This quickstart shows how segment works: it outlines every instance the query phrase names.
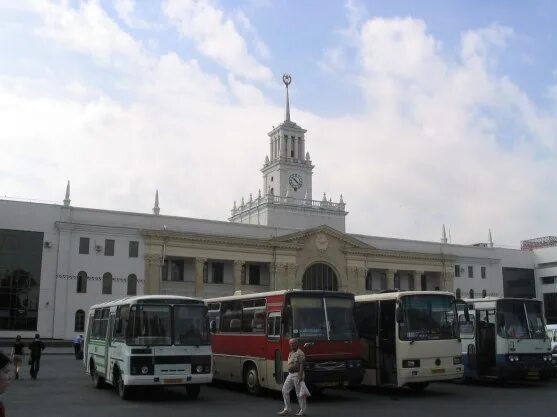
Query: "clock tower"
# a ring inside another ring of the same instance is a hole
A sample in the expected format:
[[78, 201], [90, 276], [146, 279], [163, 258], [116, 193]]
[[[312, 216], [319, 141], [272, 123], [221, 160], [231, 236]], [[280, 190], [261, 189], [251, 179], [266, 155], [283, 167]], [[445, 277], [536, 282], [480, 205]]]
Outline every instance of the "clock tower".
[[292, 121], [290, 116], [289, 89], [292, 79], [289, 74], [284, 74], [282, 80], [286, 87], [286, 107], [284, 121], [269, 133], [269, 153], [265, 158], [264, 166], [261, 170], [263, 177], [263, 194], [260, 189], [258, 196], [254, 199], [252, 193], [247, 201], [243, 197], [239, 206], [235, 202], [229, 220], [233, 222], [265, 225], [277, 227], [300, 229], [315, 227], [325, 224], [344, 232], [345, 228], [345, 204], [341, 195], [339, 203], [327, 199], [324, 192], [322, 200], [316, 201], [312, 199], [312, 182], [313, 166], [309, 154], [305, 147], [305, 130]]
[[291, 82], [291, 75], [285, 74], [282, 79], [286, 87], [286, 103], [285, 120], [268, 134], [270, 141], [270, 149], [261, 172], [263, 173], [263, 189], [266, 194], [291, 197], [297, 199], [312, 199], [312, 172], [314, 167], [311, 162], [309, 154], [305, 149], [305, 130], [290, 120], [289, 92], [288, 88]]

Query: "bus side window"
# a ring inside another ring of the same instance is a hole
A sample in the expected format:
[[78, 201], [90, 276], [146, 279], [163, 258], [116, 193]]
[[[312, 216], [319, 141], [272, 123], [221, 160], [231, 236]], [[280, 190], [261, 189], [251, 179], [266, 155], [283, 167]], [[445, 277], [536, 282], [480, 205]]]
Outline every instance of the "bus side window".
[[377, 302], [364, 302], [362, 303], [357, 303], [355, 308], [356, 318], [356, 323], [360, 337], [368, 339], [374, 339], [377, 334], [378, 329], [377, 324]]
[[116, 313], [116, 318], [113, 335], [113, 340], [123, 341], [125, 337], [129, 313], [129, 305], [119, 306]]
[[269, 316], [267, 322], [267, 334], [269, 339], [276, 340], [280, 338], [280, 329], [281, 319], [280, 315], [277, 315], [273, 316]]
[[242, 303], [238, 301], [228, 301], [222, 303], [221, 330], [223, 332], [241, 332]]

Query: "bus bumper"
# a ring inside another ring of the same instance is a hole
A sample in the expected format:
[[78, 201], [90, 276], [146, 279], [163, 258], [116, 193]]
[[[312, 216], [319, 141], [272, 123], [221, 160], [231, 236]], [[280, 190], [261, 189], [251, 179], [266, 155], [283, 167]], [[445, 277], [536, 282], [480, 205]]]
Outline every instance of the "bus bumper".
[[445, 381], [461, 379], [464, 373], [464, 365], [460, 364], [441, 368], [438, 367], [434, 368], [399, 368], [397, 371], [398, 386], [403, 386], [412, 383], [426, 382]]
[[186, 375], [182, 374], [170, 375], [165, 375], [159, 377], [151, 375], [144, 376], [136, 375], [124, 375], [124, 384], [132, 386], [167, 386], [176, 385], [199, 384], [208, 384], [212, 382], [213, 374], [198, 374]]
[[305, 369], [304, 371], [306, 383], [319, 388], [349, 386], [356, 386], [360, 384], [364, 375], [363, 363], [360, 361], [351, 361], [352, 364], [358, 362], [357, 366], [350, 367], [346, 366], [341, 369], [319, 369], [319, 366], [316, 366], [311, 369]]
[[525, 379], [529, 377], [541, 377], [543, 378], [551, 376], [552, 370], [550, 363], [543, 361], [532, 362], [521, 363], [519, 362], [512, 363], [498, 364], [497, 369], [497, 377], [501, 379]]

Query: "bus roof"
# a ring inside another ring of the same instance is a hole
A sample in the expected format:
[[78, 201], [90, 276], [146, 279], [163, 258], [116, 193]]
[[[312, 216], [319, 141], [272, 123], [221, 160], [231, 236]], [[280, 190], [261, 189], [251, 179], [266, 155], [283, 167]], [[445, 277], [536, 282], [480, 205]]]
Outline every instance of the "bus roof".
[[415, 295], [437, 295], [454, 296], [454, 294], [450, 292], [442, 291], [391, 291], [393, 292], [372, 293], [374, 294], [357, 295], [355, 298], [356, 302], [363, 302], [385, 300], [397, 299], [402, 296]]
[[241, 300], [255, 298], [260, 298], [280, 295], [293, 294], [324, 294], [334, 296], [349, 297], [354, 296], [350, 293], [334, 291], [313, 290], [309, 290], [291, 289], [289, 290], [281, 290], [265, 292], [256, 293], [238, 294], [227, 296], [205, 299], [205, 302], [216, 302], [236, 300]]
[[90, 307], [90, 309], [103, 308], [120, 305], [137, 303], [137, 302], [145, 300], [155, 300], [159, 299], [170, 300], [174, 299], [177, 300], [201, 301], [200, 302], [204, 301], [198, 298], [189, 297], [174, 295], [145, 295], [141, 296], [133, 296], [124, 298], [102, 303], [97, 304]]
[[494, 302], [495, 301], [504, 300], [525, 301], [540, 301], [534, 298], [529, 298], [507, 297], [486, 297], [484, 298], [471, 299], [469, 298], [462, 298], [462, 301], [468, 303]]

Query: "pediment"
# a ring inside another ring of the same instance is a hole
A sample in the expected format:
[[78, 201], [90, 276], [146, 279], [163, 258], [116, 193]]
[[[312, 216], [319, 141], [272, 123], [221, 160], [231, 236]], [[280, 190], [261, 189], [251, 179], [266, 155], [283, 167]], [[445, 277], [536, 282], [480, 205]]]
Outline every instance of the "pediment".
[[307, 229], [278, 237], [274, 240], [281, 242], [295, 243], [306, 240], [319, 234], [323, 234], [327, 237], [338, 240], [344, 243], [347, 247], [357, 249], [375, 249], [375, 248], [345, 233], [339, 231], [326, 225], [322, 225], [315, 228]]

